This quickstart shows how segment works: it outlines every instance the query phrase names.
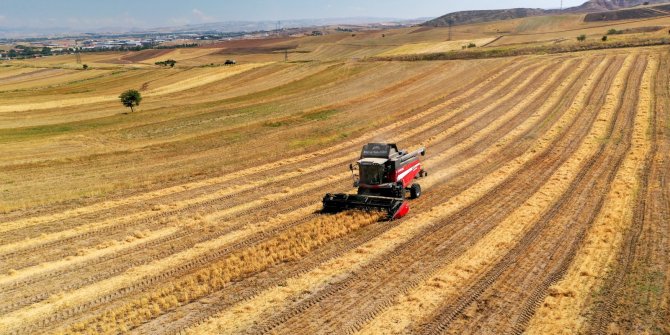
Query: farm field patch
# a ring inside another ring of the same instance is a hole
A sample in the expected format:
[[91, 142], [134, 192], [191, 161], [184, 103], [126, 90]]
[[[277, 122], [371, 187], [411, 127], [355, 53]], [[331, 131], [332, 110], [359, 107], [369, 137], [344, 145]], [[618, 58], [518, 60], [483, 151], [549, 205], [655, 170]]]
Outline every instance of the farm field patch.
[[[567, 333], [662, 334], [670, 332], [670, 236], [670, 156], [670, 50], [665, 46], [470, 60], [398, 62], [365, 59], [380, 54], [412, 54], [460, 49], [464, 40], [483, 45], [497, 38], [493, 32], [514, 24], [517, 34], [543, 34], [576, 25], [575, 17], [556, 17], [544, 22], [537, 18], [494, 24], [458, 27], [453, 30], [458, 41], [445, 41], [444, 30], [408, 28], [379, 32], [216, 44], [201, 48], [90, 55], [94, 67], [86, 71], [66, 65], [73, 61], [62, 56], [0, 65], [0, 251], [0, 334], [210, 334], [450, 334], [507, 333], [550, 334]], [[359, 157], [362, 145], [372, 142], [391, 142], [409, 150], [425, 145], [423, 196], [409, 202], [412, 211], [403, 219], [386, 222], [381, 214], [351, 211], [328, 215], [319, 212], [324, 193], [354, 192], [348, 166]], [[146, 97], [133, 113], [117, 102], [119, 92], [133, 87]], [[162, 68], [152, 63], [169, 57], [178, 60], [176, 68]], [[233, 54], [240, 61], [235, 67], [212, 63]], [[293, 49], [288, 63], [275, 50]]]

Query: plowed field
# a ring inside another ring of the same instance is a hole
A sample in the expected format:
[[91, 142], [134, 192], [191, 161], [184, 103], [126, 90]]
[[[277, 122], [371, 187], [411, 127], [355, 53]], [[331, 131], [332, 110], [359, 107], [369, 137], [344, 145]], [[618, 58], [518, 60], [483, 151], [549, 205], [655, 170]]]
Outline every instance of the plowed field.
[[[200, 333], [247, 334], [431, 334], [670, 333], [670, 52], [664, 47], [483, 60], [403, 63], [341, 60], [305, 63], [260, 63], [231, 68], [101, 70], [84, 76], [69, 70], [0, 69], [0, 77], [20, 84], [21, 90], [10, 91], [11, 83], [0, 83], [0, 231], [0, 334], [147, 334]], [[410, 203], [411, 213], [400, 221], [382, 222], [376, 213], [346, 212], [334, 215], [319, 214], [320, 200], [325, 192], [352, 192], [348, 164], [356, 159], [363, 144], [374, 141], [397, 142], [402, 148], [428, 147], [423, 167], [431, 174], [420, 181], [425, 194]], [[125, 114], [113, 93], [123, 86], [146, 88], [139, 112]]]

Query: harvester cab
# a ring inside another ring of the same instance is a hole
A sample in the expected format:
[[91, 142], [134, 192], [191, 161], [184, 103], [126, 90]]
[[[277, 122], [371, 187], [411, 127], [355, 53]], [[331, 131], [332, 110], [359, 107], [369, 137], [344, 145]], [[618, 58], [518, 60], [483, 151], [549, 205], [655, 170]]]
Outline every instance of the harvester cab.
[[[350, 164], [355, 187], [359, 188], [357, 194], [327, 194], [323, 200], [323, 211], [331, 213], [350, 209], [373, 210], [381, 210], [387, 212], [389, 220], [401, 218], [409, 212], [409, 207], [406, 201], [408, 192], [411, 199], [418, 198], [421, 194], [421, 186], [414, 180], [427, 176], [427, 172], [421, 168], [419, 157], [425, 155], [425, 148], [421, 148], [413, 152], [400, 151], [395, 144], [370, 143], [364, 146], [359, 159], [356, 164]], [[354, 173], [358, 169], [358, 176]]]

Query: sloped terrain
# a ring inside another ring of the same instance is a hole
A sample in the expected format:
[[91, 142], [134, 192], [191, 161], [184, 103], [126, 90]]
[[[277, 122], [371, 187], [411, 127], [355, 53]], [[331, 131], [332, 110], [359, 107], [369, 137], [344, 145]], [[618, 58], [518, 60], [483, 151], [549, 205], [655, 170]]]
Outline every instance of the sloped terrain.
[[629, 20], [642, 19], [666, 16], [670, 16], [669, 5], [663, 5], [659, 6], [647, 7], [629, 9], [615, 10], [605, 12], [589, 13], [584, 18], [584, 22], [612, 21]]
[[[670, 53], [666, 46], [457, 61], [390, 62], [351, 58], [396, 50], [413, 53], [435, 46], [441, 31], [426, 30], [412, 34], [413, 29], [329, 36], [319, 39], [240, 42], [166, 53], [109, 54], [95, 56], [110, 67], [81, 71], [61, 66], [65, 58], [14, 63], [0, 69], [0, 95], [0, 331], [4, 334], [438, 334], [600, 334], [669, 333], [670, 312], [670, 184]], [[346, 212], [329, 216], [319, 212], [325, 192], [353, 192], [348, 165], [358, 157], [362, 145], [375, 141], [397, 142], [403, 148], [427, 147], [424, 165], [430, 176], [420, 180], [424, 195], [410, 202], [411, 213], [399, 221], [383, 222], [379, 213]], [[245, 62], [235, 67], [213, 66], [208, 61], [226, 56], [226, 48], [258, 53], [297, 43], [311, 52], [298, 62]], [[146, 97], [135, 113], [126, 112], [114, 97], [125, 88], [138, 88]], [[181, 62], [173, 70], [139, 63], [175, 55]], [[134, 64], [113, 63], [122, 57]]]

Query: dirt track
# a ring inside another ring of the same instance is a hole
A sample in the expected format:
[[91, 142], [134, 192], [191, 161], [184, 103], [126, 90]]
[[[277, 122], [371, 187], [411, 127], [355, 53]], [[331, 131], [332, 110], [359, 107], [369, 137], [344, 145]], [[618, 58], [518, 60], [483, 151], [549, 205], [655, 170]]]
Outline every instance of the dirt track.
[[[667, 331], [669, 282], [667, 225], [670, 220], [667, 172], [670, 167], [668, 68], [667, 53], [654, 49], [616, 53], [592, 53], [574, 56], [517, 58], [515, 62], [481, 74], [481, 78], [410, 111], [402, 121], [388, 123], [377, 132], [340, 141], [326, 149], [202, 179], [77, 209], [44, 209], [5, 219], [0, 230], [0, 273], [0, 323], [2, 333], [23, 334], [55, 332], [148, 333], [200, 332], [309, 334], [318, 333], [520, 333], [532, 329], [555, 298], [582, 299], [556, 288], [580, 265], [573, 260], [584, 256], [597, 222], [608, 209], [626, 168], [642, 152], [641, 175], [631, 174], [637, 184], [633, 202], [621, 204], [633, 208], [630, 229], [622, 230], [622, 241], [611, 265], [605, 258], [598, 264], [612, 269], [592, 297], [576, 302], [587, 321], [570, 327], [588, 333]], [[324, 192], [350, 192], [350, 177], [345, 168], [363, 144], [378, 138], [393, 138], [406, 147], [427, 145], [426, 168], [432, 173], [423, 182], [425, 196], [411, 203], [412, 213], [406, 218], [392, 223], [373, 223], [375, 218], [319, 215], [319, 200]], [[353, 100], [357, 104], [373, 104], [386, 95], [402, 95], [408, 87], [424, 85], [422, 73]], [[646, 287], [646, 299], [637, 298], [639, 285]], [[545, 320], [557, 332], [566, 325]], [[310, 236], [295, 242], [286, 236]], [[650, 110], [646, 121], [640, 110]]]

